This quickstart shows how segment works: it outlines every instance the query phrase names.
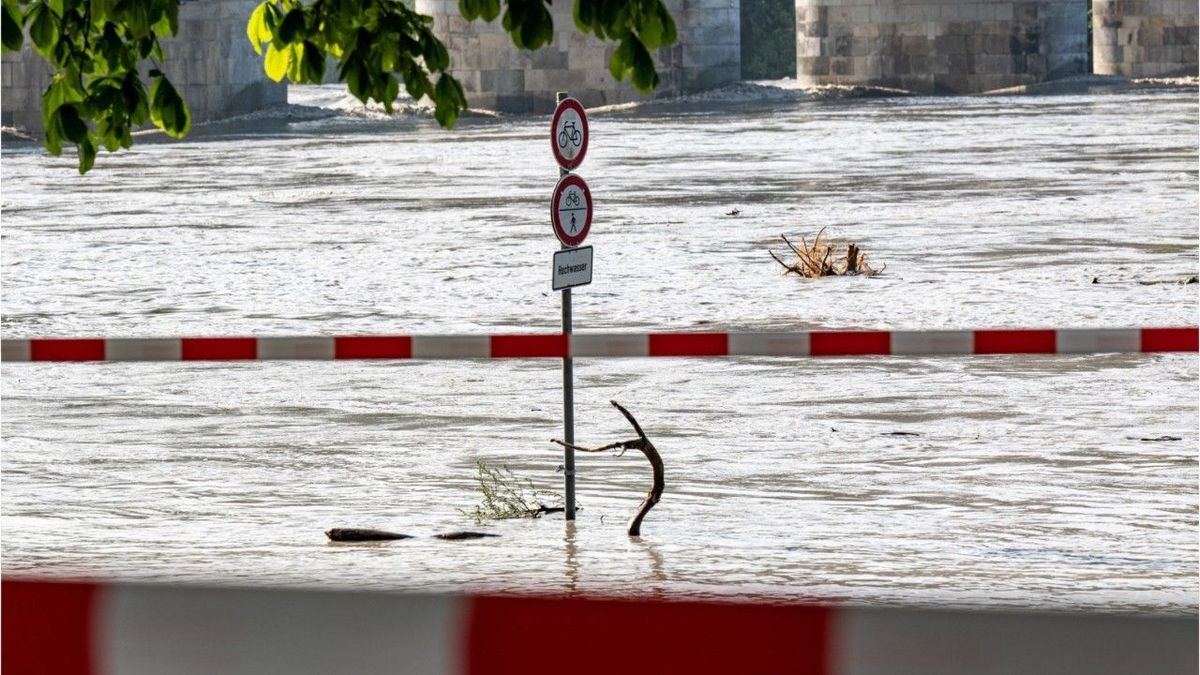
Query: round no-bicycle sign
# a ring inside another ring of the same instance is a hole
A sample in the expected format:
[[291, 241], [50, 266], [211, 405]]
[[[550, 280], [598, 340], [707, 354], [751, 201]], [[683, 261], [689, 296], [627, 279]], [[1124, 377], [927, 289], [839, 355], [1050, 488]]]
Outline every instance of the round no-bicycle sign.
[[592, 217], [592, 198], [586, 182], [576, 174], [568, 174], [559, 180], [553, 192], [551, 208], [552, 223], [556, 236], [565, 247], [577, 247], [585, 240], [590, 229]]
[[559, 102], [552, 119], [551, 138], [552, 151], [556, 161], [563, 169], [572, 170], [582, 163], [588, 148], [588, 123], [586, 114], [582, 105], [576, 98], [566, 98]]

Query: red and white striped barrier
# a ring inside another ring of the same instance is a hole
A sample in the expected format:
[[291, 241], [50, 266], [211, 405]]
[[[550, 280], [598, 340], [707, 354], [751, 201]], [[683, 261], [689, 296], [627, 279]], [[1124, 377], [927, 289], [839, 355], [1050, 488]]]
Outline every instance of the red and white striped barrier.
[[641, 672], [695, 675], [785, 673], [860, 675], [892, 673], [942, 674], [1054, 673], [1058, 674], [1197, 673], [1197, 617], [1136, 616], [864, 608], [811, 605], [536, 597], [446, 596], [55, 583], [5, 580], [2, 586], [2, 667], [4, 674], [65, 673], [80, 675], [202, 674], [269, 675], [406, 673], [413, 675], [520, 675], [555, 672], [583, 675]]
[[293, 337], [211, 337], [142, 339], [122, 338], [44, 338], [0, 340], [0, 359], [7, 362], [102, 361], [178, 361], [533, 358], [775, 356], [779, 357], [897, 355], [1078, 354], [1095, 353], [1200, 352], [1197, 327], [1172, 328], [909, 331], [848, 331], [600, 334], [431, 335]]

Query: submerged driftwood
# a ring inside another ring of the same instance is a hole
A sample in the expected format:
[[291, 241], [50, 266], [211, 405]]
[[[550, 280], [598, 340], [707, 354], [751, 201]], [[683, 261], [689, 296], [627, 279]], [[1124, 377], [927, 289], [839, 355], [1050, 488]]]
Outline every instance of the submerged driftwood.
[[[341, 542], [354, 542], [387, 541], [415, 538], [409, 535], [373, 529], [353, 528], [334, 528], [325, 532], [330, 541]], [[458, 531], [434, 535], [434, 538], [453, 541], [476, 539], [488, 537], [499, 537], [495, 534], [469, 531]]]
[[450, 541], [477, 539], [491, 537], [499, 537], [496, 534], [470, 531], [460, 531], [435, 535], [435, 538], [443, 540], [452, 540]]
[[373, 529], [353, 528], [334, 528], [326, 531], [327, 537], [332, 541], [348, 542], [377, 541], [397, 540], [413, 538], [409, 535]]
[[794, 273], [804, 277], [815, 278], [829, 276], [851, 276], [855, 275], [874, 276], [886, 269], [886, 265], [877, 270], [868, 263], [866, 256], [855, 243], [848, 244], [844, 255], [836, 252], [836, 244], [832, 245], [825, 239], [825, 228], [821, 228], [810, 247], [804, 237], [800, 236], [800, 247], [795, 246], [784, 234], [780, 237], [796, 256], [797, 261], [792, 264], [786, 263], [771, 250], [770, 256], [785, 269], [784, 275]]
[[559, 445], [584, 452], [601, 452], [617, 449], [624, 451], [634, 449], [641, 450], [651, 465], [653, 476], [652, 486], [627, 526], [629, 536], [640, 536], [640, 528], [643, 520], [652, 507], [660, 501], [664, 488], [664, 467], [661, 457], [653, 444], [647, 437], [635, 418], [623, 407], [615, 401], [610, 401], [611, 405], [617, 408], [632, 426], [639, 438], [631, 440], [613, 443], [597, 448], [588, 448], [572, 444], [556, 439], [551, 440]]

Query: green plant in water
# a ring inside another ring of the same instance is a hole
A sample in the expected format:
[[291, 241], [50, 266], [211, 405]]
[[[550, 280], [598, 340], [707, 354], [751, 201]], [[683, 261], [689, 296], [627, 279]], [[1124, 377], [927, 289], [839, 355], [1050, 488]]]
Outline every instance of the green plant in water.
[[[476, 476], [477, 486], [483, 500], [470, 511], [461, 511], [466, 515], [472, 517], [478, 524], [490, 520], [518, 518], [537, 518], [544, 514], [563, 510], [561, 504], [561, 498], [555, 494], [538, 490], [529, 479], [518, 478], [505, 464], [495, 468], [482, 460], [476, 460]], [[549, 507], [543, 502], [550, 502], [557, 505]]]

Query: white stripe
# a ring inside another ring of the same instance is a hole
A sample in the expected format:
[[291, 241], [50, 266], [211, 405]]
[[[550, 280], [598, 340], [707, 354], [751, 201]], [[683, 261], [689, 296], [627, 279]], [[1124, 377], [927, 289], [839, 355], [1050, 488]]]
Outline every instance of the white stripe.
[[649, 337], [645, 334], [571, 334], [570, 339], [570, 352], [573, 357], [644, 357], [649, 355]]
[[101, 673], [108, 675], [214, 675], [326, 675], [332, 673], [378, 674], [451, 675], [459, 671], [465, 621], [464, 600], [455, 596], [397, 595], [385, 593], [347, 593], [117, 585], [107, 588], [99, 614]]
[[835, 611], [831, 646], [832, 672], [841, 675], [891, 675], [896, 673], [996, 675], [1022, 673], [1113, 675], [1132, 673], [1195, 673], [1197, 640], [1194, 617], [1161, 617], [968, 611], [848, 608]]
[[1134, 329], [1098, 329], [1092, 330], [1067, 329], [1056, 331], [1056, 352], [1063, 354], [1071, 354], [1115, 352], [1140, 352], [1141, 338], [1141, 331]]
[[892, 331], [891, 336], [891, 354], [896, 355], [941, 355], [972, 354], [974, 350], [974, 339], [972, 331]]
[[490, 336], [435, 335], [412, 336], [412, 359], [449, 359], [472, 358], [490, 358]]
[[181, 339], [109, 339], [105, 341], [105, 348], [106, 360], [115, 361], [180, 361], [182, 357]]
[[25, 339], [4, 339], [0, 341], [0, 361], [11, 362], [26, 362], [30, 361], [30, 341]]
[[335, 354], [335, 343], [333, 337], [300, 337], [296, 338], [257, 338], [257, 359], [262, 360], [278, 359], [283, 360], [326, 360], [333, 359]]
[[728, 333], [728, 347], [730, 356], [808, 356], [811, 352], [811, 338], [809, 333], [805, 332], [798, 333]]

